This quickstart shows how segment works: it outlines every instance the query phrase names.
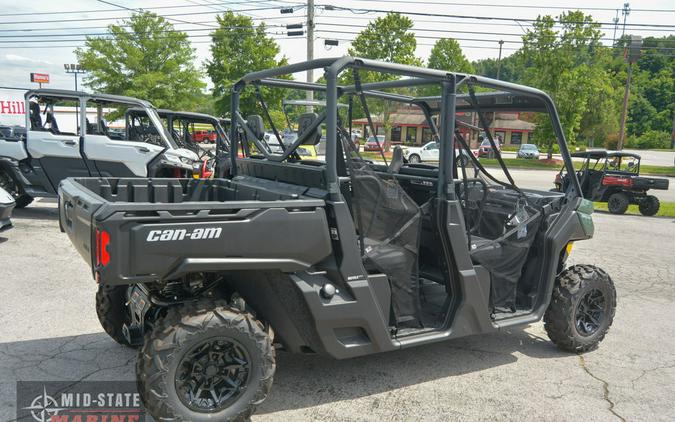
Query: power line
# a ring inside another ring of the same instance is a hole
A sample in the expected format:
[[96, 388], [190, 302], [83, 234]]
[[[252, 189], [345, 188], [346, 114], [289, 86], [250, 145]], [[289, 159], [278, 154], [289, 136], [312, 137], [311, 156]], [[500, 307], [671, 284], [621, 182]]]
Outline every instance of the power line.
[[[4, 29], [0, 29], [0, 33], [7, 32], [24, 32], [47, 31], [71, 31], [75, 29], [78, 30], [104, 30], [108, 29], [108, 26], [90, 26], [88, 27], [79, 27], [75, 28], [71, 27], [43, 28]], [[252, 17], [251, 19], [255, 21], [258, 20], [271, 20], [290, 19], [285, 16], [274, 16], [272, 17]], [[212, 20], [207, 21], [198, 21], [190, 22], [190, 24], [207, 23], [216, 23]], [[295, 15], [292, 17], [296, 20], [304, 18], [306, 15]], [[114, 25], [121, 27], [131, 27], [131, 25], [119, 23]], [[272, 25], [266, 24], [267, 27], [285, 26], [285, 24]], [[187, 31], [190, 29], [174, 29], [178, 31]], [[54, 34], [39, 34], [43, 36], [49, 36]], [[176, 23], [175, 26], [180, 25], [186, 25], [182, 23]], [[213, 26], [214, 30], [219, 26]], [[204, 30], [202, 29], [191, 29], [194, 30]], [[22, 35], [17, 35], [18, 37]]]
[[[31, 16], [54, 15], [80, 14], [91, 13], [98, 13], [119, 12], [119, 9], [96, 9], [94, 10], [59, 11], [51, 12], [32, 12], [10, 13], [6, 13], [0, 14], [0, 16]], [[266, 3], [271, 3], [273, 0], [248, 0], [244, 1], [228, 2], [214, 3], [210, 3], [210, 5], [216, 6], [220, 5], [227, 6], [243, 4]], [[199, 5], [193, 4], [191, 5], [179, 5], [165, 6], [143, 7], [141, 9], [148, 11], [152, 10], [173, 9], [188, 8], [201, 7]], [[280, 2], [274, 2], [295, 5], [301, 5], [304, 3], [290, 2], [286, 1]], [[200, 5], [206, 8], [209, 5]]]
[[[440, 20], [418, 19], [414, 19], [414, 23], [432, 23], [436, 24], [443, 23], [450, 23], [456, 25], [476, 25], [476, 22], [472, 22], [452, 20]], [[365, 20], [372, 21], [374, 18], [370, 16], [357, 16], [349, 15], [351, 16], [329, 15], [321, 14], [316, 17], [323, 19], [337, 19], [360, 20]], [[501, 26], [522, 28], [524, 26], [519, 23], [491, 22], [490, 26]], [[659, 32], [674, 32], [670, 29], [657, 29], [641, 28], [640, 31]], [[553, 28], [562, 28], [563, 26], [559, 24], [554, 24]], [[527, 25], [531, 25], [531, 23], [524, 23]], [[612, 22], [612, 28], [614, 25]], [[606, 26], [605, 24], [600, 26]]]
[[[400, 3], [410, 5], [441, 5], [464, 6], [502, 8], [536, 9], [578, 10], [607, 11], [615, 11], [617, 8], [605, 7], [589, 7], [567, 6], [557, 6], [525, 5], [495, 4], [475, 3], [471, 3], [431, 1], [390, 0], [353, 0], [356, 1], [374, 3]], [[648, 12], [675, 12], [675, 9], [631, 9], [631, 11]]]
[[[33, 20], [27, 21], [0, 22], [0, 25], [30, 24], [60, 23], [75, 22], [100, 21], [111, 20], [127, 19], [129, 16], [123, 16], [121, 17], [111, 17], [91, 18], [69, 19], [45, 20], [37, 21]], [[161, 15], [165, 18], [177, 16], [198, 15], [203, 15], [208, 14], [212, 15], [217, 13], [213, 11], [205, 11], [203, 12], [189, 12]], [[240, 13], [251, 11], [274, 10], [278, 10], [284, 6], [276, 6], [274, 7], [266, 7], [246, 9], [234, 9], [233, 12]]]
[[[438, 17], [444, 17], [466, 19], [489, 20], [505, 21], [524, 22], [537, 22], [537, 19], [534, 19], [511, 17], [478, 16], [447, 14], [442, 14], [423, 12], [418, 12], [402, 11], [378, 9], [362, 8], [350, 8], [328, 4], [316, 6], [328, 10], [349, 11], [353, 13], [388, 13], [392, 12], [404, 15]], [[646, 27], [652, 27], [675, 28], [675, 25], [633, 23], [625, 26]], [[603, 25], [613, 25], [613, 23], [599, 22], [569, 21], [565, 23], [580, 24], [586, 24], [591, 23]]]

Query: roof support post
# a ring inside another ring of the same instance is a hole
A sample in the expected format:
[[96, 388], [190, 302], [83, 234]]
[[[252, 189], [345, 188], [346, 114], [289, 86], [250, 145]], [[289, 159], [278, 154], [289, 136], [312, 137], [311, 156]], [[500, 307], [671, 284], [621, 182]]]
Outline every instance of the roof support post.
[[237, 128], [240, 123], [238, 121], [235, 114], [239, 108], [240, 87], [239, 84], [235, 84], [232, 88], [231, 95], [231, 105], [230, 112], [231, 116], [230, 133], [230, 157], [231, 161], [230, 176], [233, 177], [237, 175], [236, 161], [238, 153], [238, 133]]
[[438, 196], [441, 200], [454, 199], [455, 194], [453, 182], [454, 152], [455, 109], [456, 97], [456, 82], [454, 74], [449, 74], [446, 80], [441, 83], [442, 90], [440, 111], [439, 115], [440, 121], [440, 156], [439, 171]]

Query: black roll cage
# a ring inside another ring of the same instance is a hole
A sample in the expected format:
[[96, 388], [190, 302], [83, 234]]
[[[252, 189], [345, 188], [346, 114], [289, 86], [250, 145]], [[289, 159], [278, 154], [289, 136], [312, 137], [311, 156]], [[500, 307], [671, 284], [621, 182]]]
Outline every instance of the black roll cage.
[[[336, 58], [322, 58], [249, 73], [233, 85], [231, 99], [233, 122], [230, 128], [231, 150], [231, 175], [235, 176], [237, 172], [236, 162], [238, 153], [237, 125], [250, 135], [254, 135], [239, 112], [239, 96], [248, 85], [273, 87], [322, 92], [326, 94], [326, 108], [305, 133], [308, 135], [326, 120], [326, 175], [328, 192], [332, 201], [341, 200], [337, 163], [338, 101], [341, 96], [361, 95], [420, 106], [428, 118], [433, 113], [438, 113], [439, 121], [437, 134], [440, 142], [440, 153], [437, 194], [440, 199], [455, 199], [453, 172], [456, 112], [474, 110], [483, 112], [516, 110], [546, 112], [550, 117], [565, 166], [572, 177], [572, 189], [568, 194], [580, 197], [581, 191], [555, 105], [546, 93], [538, 89], [484, 77], [353, 57], [345, 56]], [[338, 75], [348, 69], [370, 71], [407, 77], [390, 81], [342, 85], [338, 84]], [[433, 97], [416, 97], [386, 92], [382, 89], [427, 85], [440, 84], [442, 95]], [[305, 71], [311, 69], [323, 69], [326, 85], [278, 78], [282, 76]], [[281, 154], [273, 154], [267, 151], [255, 136], [251, 136], [259, 150], [270, 160], [284, 162], [307, 137], [301, 136]], [[458, 88], [465, 84], [471, 86], [478, 85], [504, 92], [474, 93], [471, 88], [469, 95], [458, 94]]]

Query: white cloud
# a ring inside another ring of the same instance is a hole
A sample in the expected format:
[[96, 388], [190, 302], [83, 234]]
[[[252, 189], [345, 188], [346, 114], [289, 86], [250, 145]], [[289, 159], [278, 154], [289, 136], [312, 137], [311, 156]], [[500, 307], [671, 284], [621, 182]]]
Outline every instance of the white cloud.
[[13, 62], [25, 62], [50, 65], [53, 63], [52, 62], [44, 60], [30, 58], [14, 54], [6, 54], [5, 57], [8, 61]]

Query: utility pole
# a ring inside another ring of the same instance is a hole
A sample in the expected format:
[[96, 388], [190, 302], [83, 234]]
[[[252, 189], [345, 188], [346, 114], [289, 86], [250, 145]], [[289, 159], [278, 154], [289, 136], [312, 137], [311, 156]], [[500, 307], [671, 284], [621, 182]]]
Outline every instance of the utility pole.
[[621, 38], [622, 36], [622, 39], [625, 34], [625, 30], [627, 17], [630, 13], [630, 10], [629, 3], [624, 3], [622, 11], [623, 19], [623, 25]]
[[620, 131], [617, 146], [617, 150], [622, 150], [624, 146], [625, 136], [625, 127], [627, 116], [630, 92], [630, 88], [632, 76], [632, 65], [639, 59], [642, 40], [640, 36], [631, 36], [630, 43], [626, 48], [625, 59], [628, 63], [627, 74], [627, 78], [623, 101], [622, 112], [620, 122]]
[[501, 63], [502, 49], [504, 42], [503, 40], [499, 40], [499, 50], [498, 61], [497, 74], [496, 79], [499, 80], [500, 78]]
[[[314, 56], [314, 0], [308, 0], [307, 5], [307, 60], [313, 60]], [[313, 73], [313, 69], [309, 69], [307, 72], [307, 82], [314, 82]], [[313, 100], [313, 90], [307, 90], [306, 95], [307, 100]], [[309, 112], [313, 111], [313, 107], [308, 106], [308, 110]]]
[[613, 20], [614, 25], [613, 42], [612, 47], [616, 46], [616, 36], [617, 28], [619, 20], [618, 13], [619, 15], [619, 9], [616, 9], [616, 12], [615, 17]]

